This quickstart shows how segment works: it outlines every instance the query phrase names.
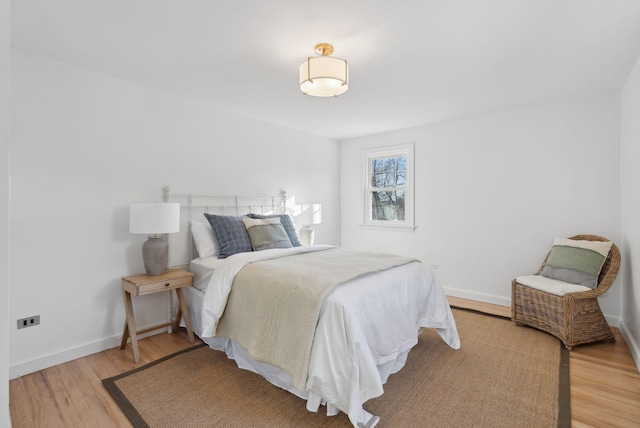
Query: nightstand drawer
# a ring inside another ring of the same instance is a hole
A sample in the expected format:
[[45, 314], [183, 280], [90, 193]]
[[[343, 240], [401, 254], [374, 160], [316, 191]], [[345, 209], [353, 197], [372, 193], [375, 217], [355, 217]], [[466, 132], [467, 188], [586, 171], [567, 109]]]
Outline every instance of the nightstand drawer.
[[193, 285], [193, 274], [185, 271], [167, 271], [165, 274], [157, 276], [140, 275], [122, 278], [122, 288], [131, 295], [138, 296], [158, 292], [164, 290], [170, 290], [182, 287]]
[[172, 279], [159, 282], [155, 282], [146, 284], [139, 285], [137, 288], [137, 295], [141, 295], [155, 292], [163, 290], [167, 290], [181, 287], [188, 286], [192, 284], [192, 277], [184, 277], [182, 278]]

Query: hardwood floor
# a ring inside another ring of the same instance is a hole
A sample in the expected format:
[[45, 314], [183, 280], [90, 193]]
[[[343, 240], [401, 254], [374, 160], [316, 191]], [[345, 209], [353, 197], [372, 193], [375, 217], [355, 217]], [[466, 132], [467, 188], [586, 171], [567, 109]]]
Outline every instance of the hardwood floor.
[[[600, 427], [640, 427], [640, 374], [629, 350], [620, 332], [614, 328], [616, 343], [602, 342], [574, 347], [570, 354], [570, 384], [572, 427], [577, 428]], [[449, 304], [501, 316], [510, 317], [511, 313], [510, 307], [499, 306], [448, 296]]]
[[[160, 334], [139, 341], [141, 362], [134, 365], [130, 343], [125, 351], [115, 348], [40, 371], [10, 381], [10, 408], [13, 427], [132, 427], [129, 422], [103, 387], [100, 379], [117, 375], [193, 345], [189, 343], [185, 330], [181, 329], [177, 334]], [[577, 428], [596, 427], [640, 427], [640, 374], [621, 335], [615, 329], [616, 343], [601, 343], [576, 347], [570, 353], [570, 371], [572, 426]], [[450, 297], [451, 304], [498, 315], [510, 316], [510, 308]]]
[[162, 333], [139, 341], [140, 360], [139, 364], [134, 364], [131, 343], [122, 351], [118, 347], [20, 377], [10, 381], [10, 409], [13, 428], [56, 427], [128, 427], [132, 426], [103, 386], [101, 380], [123, 373], [178, 351], [201, 343], [198, 339], [196, 344], [190, 344], [185, 328], [174, 334]]

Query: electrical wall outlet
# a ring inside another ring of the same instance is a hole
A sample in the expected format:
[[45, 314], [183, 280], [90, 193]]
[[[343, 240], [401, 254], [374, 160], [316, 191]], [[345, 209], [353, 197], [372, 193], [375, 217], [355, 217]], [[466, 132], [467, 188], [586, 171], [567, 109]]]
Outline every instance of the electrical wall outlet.
[[38, 315], [34, 315], [36, 316], [33, 316], [17, 320], [17, 328], [20, 329], [37, 325], [41, 324], [40, 323], [40, 316]]

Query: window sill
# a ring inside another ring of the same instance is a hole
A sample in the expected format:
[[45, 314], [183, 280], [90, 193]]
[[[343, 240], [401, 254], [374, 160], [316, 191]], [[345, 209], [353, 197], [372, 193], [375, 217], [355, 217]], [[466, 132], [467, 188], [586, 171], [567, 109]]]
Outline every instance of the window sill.
[[388, 224], [390, 225], [382, 224], [359, 224], [358, 226], [363, 229], [372, 230], [384, 230], [389, 231], [410, 232], [414, 232], [417, 226], [412, 225], [408, 225]]

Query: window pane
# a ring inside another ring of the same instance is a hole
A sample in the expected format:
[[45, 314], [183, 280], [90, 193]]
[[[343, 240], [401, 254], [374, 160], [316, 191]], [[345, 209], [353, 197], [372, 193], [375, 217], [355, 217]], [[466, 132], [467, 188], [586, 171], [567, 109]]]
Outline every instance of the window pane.
[[406, 185], [406, 156], [398, 156], [396, 157], [382, 158], [372, 159], [370, 167], [371, 179], [371, 187], [394, 187]]
[[371, 192], [372, 210], [372, 220], [395, 221], [405, 221], [405, 192], [400, 190], [401, 191], [395, 191]]

